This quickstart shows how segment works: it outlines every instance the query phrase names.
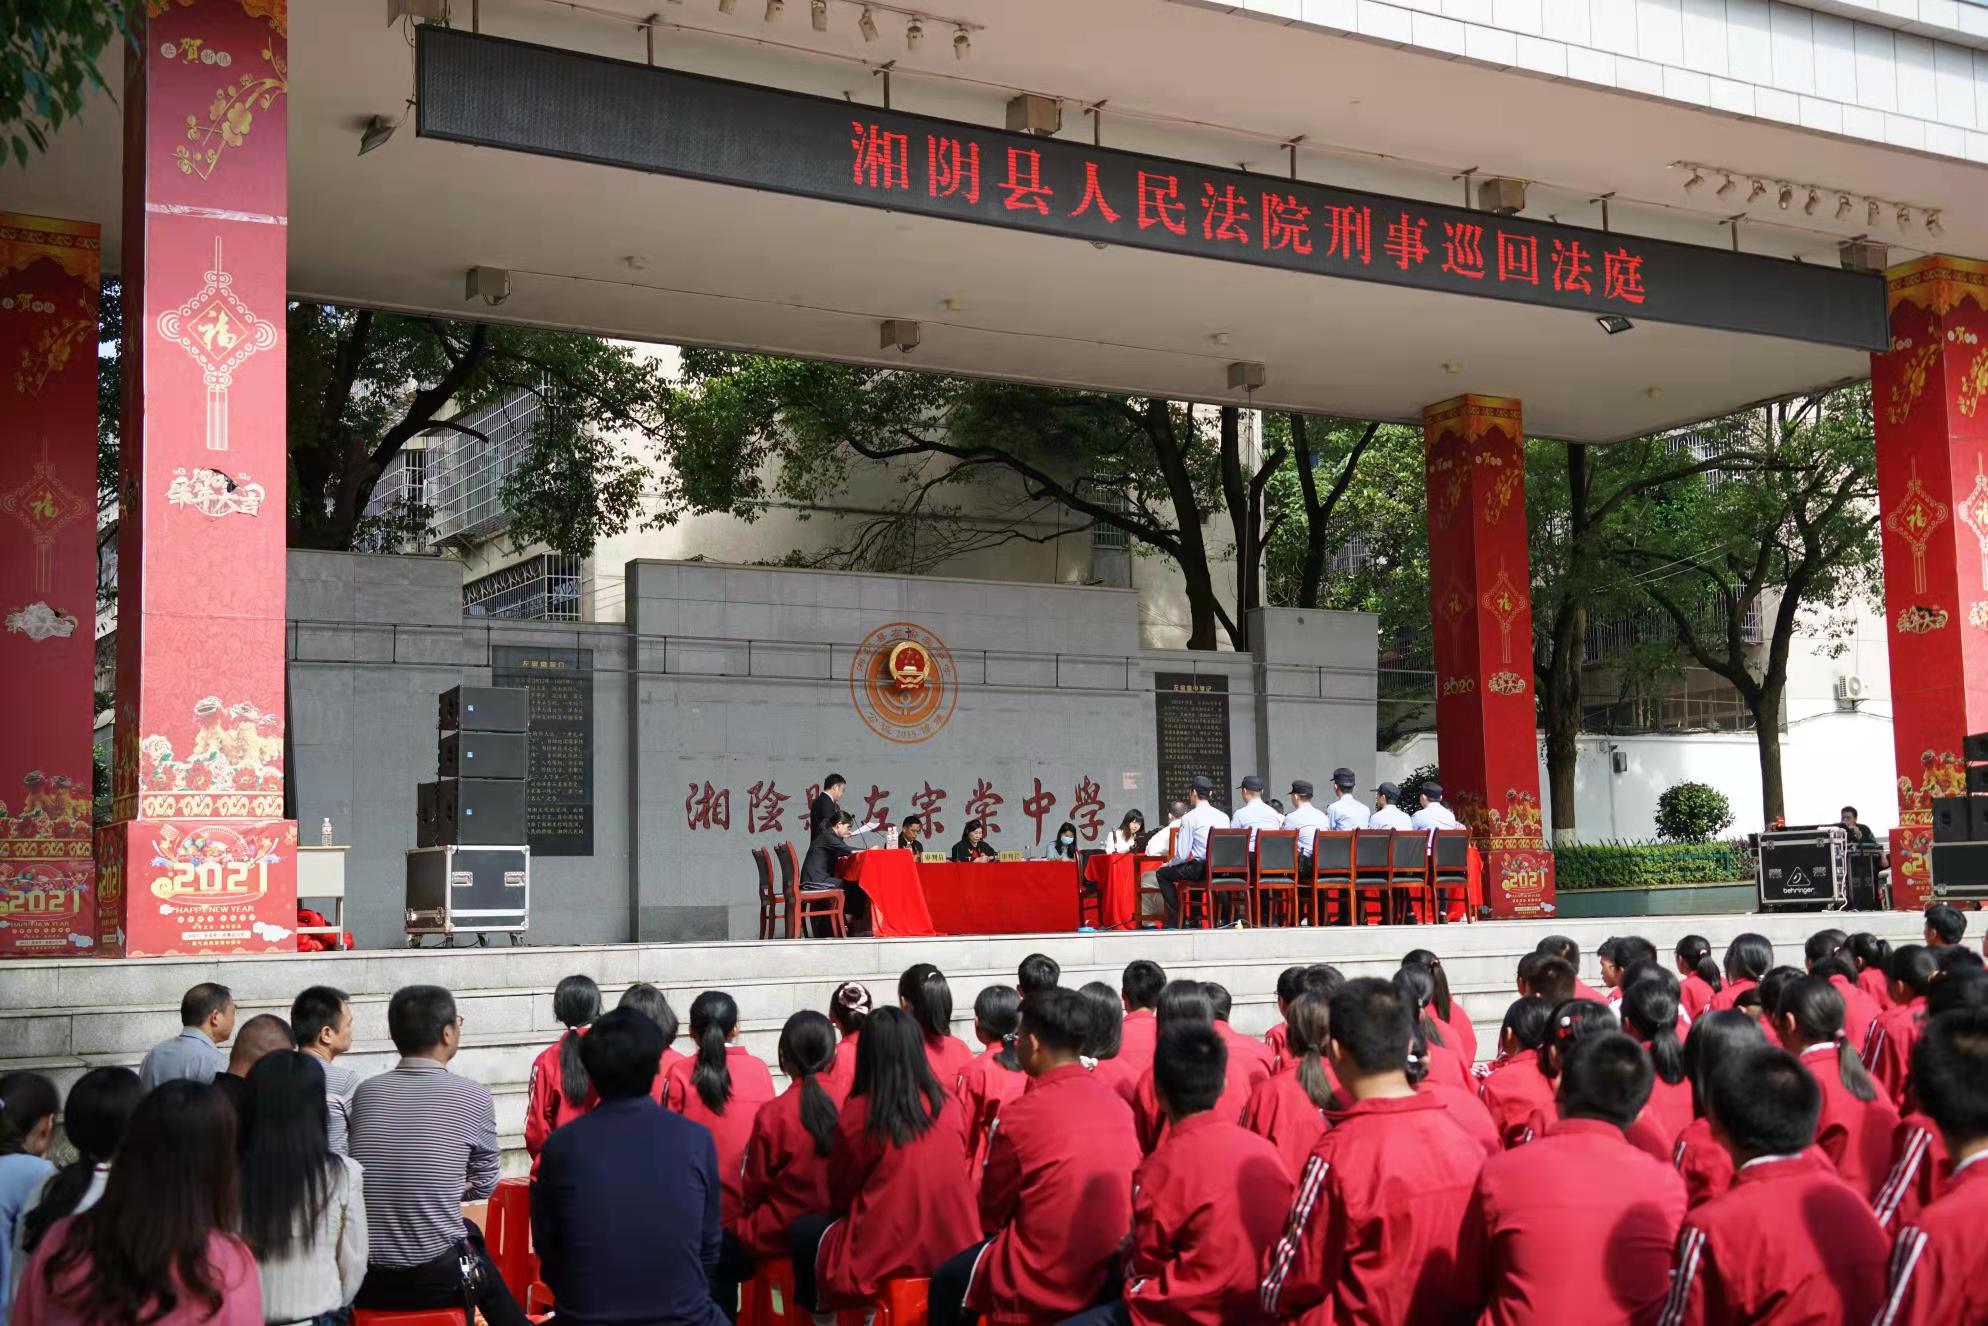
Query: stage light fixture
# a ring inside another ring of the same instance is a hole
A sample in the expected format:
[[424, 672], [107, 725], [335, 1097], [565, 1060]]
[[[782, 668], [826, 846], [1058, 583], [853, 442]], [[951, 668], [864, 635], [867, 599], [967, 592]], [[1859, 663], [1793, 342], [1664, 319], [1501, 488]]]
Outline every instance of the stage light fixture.
[[1715, 196], [1722, 199], [1726, 198], [1735, 188], [1735, 181], [1731, 175], [1727, 174], [1716, 191]]
[[1943, 227], [1940, 221], [1940, 213], [1936, 211], [1929, 211], [1926, 215], [1926, 230], [1929, 235], [1938, 239], [1943, 233]]
[[1896, 211], [1896, 221], [1901, 230], [1910, 229], [1912, 222], [1912, 218], [1910, 208], [1901, 204]]
[[1691, 174], [1683, 186], [1686, 192], [1694, 191], [1704, 183], [1704, 177], [1702, 173], [1694, 168]]
[[970, 37], [966, 29], [962, 27], [956, 30], [952, 43], [953, 48], [956, 59], [965, 60], [970, 53], [971, 45]]
[[1630, 319], [1618, 314], [1599, 315], [1596, 320], [1599, 326], [1608, 334], [1612, 336], [1633, 329], [1634, 325]]
[[862, 10], [858, 25], [860, 31], [865, 41], [875, 41], [879, 36], [878, 26], [871, 10], [867, 8]]
[[784, 0], [767, 0], [765, 15], [766, 21], [771, 22], [776, 21], [784, 11]]
[[1760, 179], [1753, 179], [1747, 201], [1749, 205], [1756, 202], [1767, 193], [1767, 185]]
[[810, 7], [812, 29], [817, 32], [826, 32], [828, 28], [828, 0], [811, 0]]
[[1780, 186], [1777, 199], [1780, 210], [1786, 210], [1791, 206], [1794, 191], [1791, 185], [1784, 183]]
[[924, 31], [921, 23], [917, 18], [913, 18], [907, 26], [905, 33], [907, 49], [911, 51], [916, 51], [924, 35]]
[[1803, 208], [1805, 215], [1814, 215], [1819, 206], [1820, 200], [1818, 191], [1811, 186]]
[[1874, 227], [1880, 223], [1882, 214], [1880, 203], [1875, 199], [1869, 199], [1867, 203], [1867, 224]]
[[397, 122], [380, 115], [374, 115], [368, 121], [363, 130], [358, 154], [362, 156], [384, 145], [393, 135], [397, 127]]
[[1849, 216], [1852, 209], [1851, 198], [1846, 194], [1839, 194], [1837, 207], [1835, 213], [1835, 219], [1840, 221], [1845, 219]]

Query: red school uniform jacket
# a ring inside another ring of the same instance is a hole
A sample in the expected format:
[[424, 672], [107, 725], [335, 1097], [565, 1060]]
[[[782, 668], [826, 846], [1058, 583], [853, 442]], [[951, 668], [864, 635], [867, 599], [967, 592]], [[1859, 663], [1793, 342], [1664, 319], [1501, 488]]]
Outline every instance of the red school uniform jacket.
[[[1313, 1103], [1298, 1079], [1298, 1065], [1293, 1063], [1254, 1088], [1241, 1116], [1241, 1126], [1270, 1143], [1295, 1182], [1326, 1129], [1325, 1111]], [[1327, 1068], [1327, 1084], [1337, 1093], [1338, 1088]], [[1342, 1103], [1351, 1103], [1341, 1094]]]
[[1446, 1019], [1439, 1017], [1434, 1007], [1430, 1008], [1430, 1016], [1442, 1027], [1446, 1043], [1458, 1053], [1467, 1066], [1475, 1063], [1478, 1051], [1476, 1031], [1460, 1000], [1453, 997], [1451, 1001], [1451, 1016]]
[[817, 1282], [823, 1299], [837, 1306], [852, 1306], [870, 1300], [890, 1278], [925, 1278], [944, 1261], [973, 1244], [981, 1236], [967, 1181], [965, 1134], [958, 1103], [948, 1095], [930, 1127], [902, 1147], [867, 1130], [868, 1098], [852, 1096], [839, 1114], [837, 1143], [829, 1163], [829, 1213], [837, 1217], [825, 1233], [816, 1255]]
[[1680, 1002], [1683, 1013], [1694, 1021], [1709, 1010], [1717, 993], [1703, 977], [1694, 972], [1683, 977], [1680, 983]]
[[[836, 1046], [834, 1058], [828, 1071], [821, 1075], [825, 1086], [831, 1082], [844, 1098], [854, 1087], [856, 1058], [860, 1029], [841, 1037]], [[950, 1084], [942, 1082], [942, 1086], [950, 1088]]]
[[989, 1140], [979, 1199], [980, 1222], [992, 1240], [974, 1267], [965, 1302], [990, 1322], [1054, 1322], [1092, 1305], [1103, 1289], [1115, 1255], [1131, 1226], [1131, 1179], [1141, 1160], [1129, 1107], [1080, 1065], [1070, 1064], [1040, 1075], [1038, 1088], [1005, 1105]]
[[1830, 1171], [1827, 1161], [1808, 1153], [1799, 1156], [1763, 1158], [1740, 1169], [1727, 1193], [1687, 1213], [1678, 1245], [1676, 1269], [1659, 1326], [1842, 1326], [1870, 1321], [1883, 1299], [1889, 1246], [1864, 1200]]
[[[1166, 1121], [1158, 1100], [1153, 1071], [1149, 1068], [1140, 1078], [1134, 1090], [1131, 1106], [1134, 1114], [1138, 1143], [1143, 1154], [1150, 1154], [1157, 1146], [1166, 1129]], [[1253, 1089], [1247, 1066], [1232, 1057], [1227, 1064], [1223, 1091], [1212, 1112], [1223, 1121], [1239, 1122]]]
[[1922, 1212], [1918, 1220], [1901, 1230], [1891, 1258], [1888, 1297], [1873, 1326], [1977, 1326], [1988, 1321], [1988, 1283], [1981, 1271], [1988, 1263], [1988, 1154], [1977, 1153], [1956, 1172], [1949, 1192]]
[[1264, 1033], [1263, 1044], [1271, 1051], [1271, 1069], [1273, 1076], [1286, 1065], [1289, 1053], [1288, 1044], [1289, 1023], [1281, 1020]]
[[1001, 1047], [993, 1047], [971, 1061], [959, 1076], [955, 1091], [967, 1130], [969, 1158], [976, 1168], [984, 1158], [988, 1133], [1004, 1102], [1022, 1094], [1030, 1079], [1019, 1068], [1009, 1069], [996, 1062], [995, 1057]]
[[650, 1092], [652, 1099], [659, 1105], [667, 1106], [667, 1082], [672, 1067], [678, 1063], [686, 1062], [686, 1056], [666, 1046], [659, 1057], [658, 1070]]
[[1586, 1000], [1606, 1005], [1611, 1002], [1606, 995], [1593, 989], [1576, 976], [1573, 998], [1580, 1000]]
[[1418, 1094], [1429, 1095], [1440, 1102], [1459, 1126], [1481, 1146], [1487, 1158], [1500, 1153], [1503, 1148], [1494, 1121], [1475, 1089], [1474, 1083], [1469, 1087], [1460, 1087], [1448, 1082], [1425, 1081], [1417, 1087]]
[[1727, 1192], [1733, 1180], [1734, 1168], [1730, 1155], [1713, 1137], [1709, 1118], [1695, 1118], [1680, 1135], [1673, 1147], [1673, 1164], [1685, 1184], [1688, 1208], [1694, 1209]]
[[1539, 1067], [1536, 1052], [1523, 1051], [1493, 1070], [1481, 1083], [1480, 1095], [1491, 1114], [1503, 1148], [1516, 1147], [1524, 1141], [1532, 1116], [1539, 1112], [1550, 1117], [1555, 1111], [1555, 1086]]
[[1316, 1326], [1439, 1326], [1473, 1320], [1477, 1305], [1478, 1272], [1461, 1231], [1486, 1156], [1435, 1097], [1419, 1094], [1410, 1097], [1364, 1100], [1334, 1115], [1298, 1184], [1284, 1232], [1267, 1255], [1259, 1302], [1272, 1319]]
[[1663, 1306], [1669, 1287], [1672, 1254], [1686, 1209], [1684, 1183], [1676, 1172], [1628, 1143], [1621, 1129], [1602, 1121], [1572, 1118], [1554, 1124], [1522, 1152], [1501, 1154], [1487, 1161], [1479, 1179], [1467, 1231], [1479, 1246], [1483, 1292], [1479, 1326], [1627, 1326], [1650, 1321]]
[[1757, 987], [1758, 982], [1745, 978], [1734, 981], [1727, 981], [1720, 990], [1712, 998], [1709, 1005], [1710, 1011], [1721, 1011], [1733, 1009], [1740, 995]]
[[[796, 1082], [757, 1112], [745, 1153], [742, 1180], [742, 1198], [734, 1233], [756, 1257], [784, 1257], [789, 1249], [788, 1233], [797, 1217], [829, 1209], [828, 1157], [820, 1154], [801, 1120], [801, 1085]], [[844, 1095], [822, 1075], [819, 1081], [840, 1109]]]
[[1864, 1064], [1896, 1104], [1905, 1109], [1911, 1108], [1909, 1088], [1910, 1054], [1921, 1029], [1925, 1003], [1921, 995], [1902, 1005], [1896, 1005], [1880, 1015], [1873, 1029], [1864, 1054]]
[[1877, 1005], [1881, 1012], [1893, 1006], [1889, 990], [1889, 982], [1884, 972], [1876, 967], [1868, 967], [1861, 970], [1858, 975], [1857, 984]]
[[1943, 1195], [1952, 1180], [1952, 1162], [1941, 1133], [1929, 1117], [1917, 1112], [1904, 1116], [1894, 1134], [1891, 1169], [1873, 1201], [1874, 1212], [1888, 1234], [1916, 1221], [1920, 1211]]
[[1134, 1326], [1228, 1326], [1261, 1320], [1257, 1269], [1280, 1230], [1291, 1203], [1292, 1181], [1270, 1144], [1251, 1132], [1202, 1112], [1183, 1120], [1133, 1175], [1132, 1236], [1124, 1299]]
[[1653, 1075], [1652, 1092], [1636, 1123], [1640, 1137], [1646, 1130], [1661, 1142], [1661, 1159], [1672, 1155], [1676, 1142], [1693, 1121], [1693, 1098], [1689, 1078], [1670, 1084]]
[[746, 1150], [758, 1110], [776, 1096], [771, 1074], [764, 1063], [740, 1045], [727, 1046], [726, 1061], [733, 1091], [721, 1114], [707, 1107], [691, 1082], [696, 1060], [686, 1058], [671, 1066], [666, 1093], [665, 1106], [711, 1130], [716, 1148], [721, 1192], [721, 1223], [727, 1228], [734, 1228], [742, 1202], [742, 1176]]
[[1156, 1050], [1157, 1034], [1156, 1014], [1151, 1008], [1127, 1011], [1121, 1026], [1121, 1041], [1118, 1056], [1131, 1069], [1135, 1087], [1137, 1077], [1151, 1069]]
[[1845, 1030], [1854, 1051], [1861, 1056], [1865, 1050], [1870, 1032], [1883, 1009], [1865, 990], [1839, 975], [1830, 977], [1830, 984], [1843, 998], [1845, 1006]]
[[1841, 1080], [1837, 1045], [1830, 1043], [1810, 1047], [1801, 1054], [1801, 1061], [1821, 1087], [1822, 1101], [1815, 1142], [1829, 1158], [1843, 1181], [1868, 1200], [1874, 1200], [1891, 1169], [1894, 1136], [1899, 1124], [1899, 1113], [1880, 1090], [1871, 1102], [1860, 1101]]
[[1236, 1031], [1226, 1021], [1218, 1021], [1213, 1025], [1225, 1043], [1232, 1061], [1240, 1058], [1246, 1066], [1251, 1088], [1271, 1075], [1276, 1056], [1263, 1042]]
[[528, 1082], [528, 1100], [524, 1131], [524, 1142], [531, 1161], [531, 1171], [535, 1176], [539, 1157], [549, 1135], [559, 1127], [590, 1112], [598, 1103], [597, 1093], [590, 1087], [578, 1104], [568, 1099], [562, 1088], [561, 1055], [562, 1039], [541, 1051], [533, 1061]]
[[973, 1053], [959, 1037], [949, 1035], [940, 1037], [926, 1035], [924, 1041], [929, 1064], [943, 1089], [949, 1093], [955, 1092], [960, 1075], [974, 1058]]

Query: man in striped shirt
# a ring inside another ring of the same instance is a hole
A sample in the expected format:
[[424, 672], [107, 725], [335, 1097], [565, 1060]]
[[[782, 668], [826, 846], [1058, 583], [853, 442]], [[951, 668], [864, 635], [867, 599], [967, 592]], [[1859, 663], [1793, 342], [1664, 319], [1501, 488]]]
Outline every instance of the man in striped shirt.
[[486, 1087], [449, 1072], [446, 1066], [459, 1050], [462, 1024], [451, 992], [438, 986], [409, 986], [395, 992], [388, 1008], [389, 1032], [402, 1057], [396, 1068], [360, 1083], [352, 1099], [349, 1154], [363, 1167], [370, 1246], [369, 1267], [355, 1305], [372, 1310], [420, 1310], [460, 1306], [471, 1298], [491, 1326], [525, 1326], [526, 1318], [503, 1284], [476, 1231], [462, 1216], [461, 1203], [489, 1198], [501, 1175], [492, 1096]]
[[349, 1155], [349, 1119], [352, 1098], [360, 1079], [354, 1071], [334, 1061], [352, 1048], [354, 1020], [348, 996], [342, 991], [328, 986], [311, 986], [300, 993], [293, 1002], [290, 1021], [298, 1049], [321, 1060], [326, 1086], [328, 1119], [328, 1147], [337, 1154]]

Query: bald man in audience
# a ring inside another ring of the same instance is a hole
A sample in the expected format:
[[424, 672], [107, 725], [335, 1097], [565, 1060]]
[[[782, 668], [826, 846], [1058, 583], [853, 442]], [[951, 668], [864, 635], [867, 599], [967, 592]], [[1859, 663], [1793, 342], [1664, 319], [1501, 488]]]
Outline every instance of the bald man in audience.
[[235, 1107], [239, 1116], [245, 1099], [247, 1074], [268, 1053], [294, 1049], [293, 1033], [289, 1023], [278, 1015], [265, 1013], [257, 1015], [240, 1024], [236, 1030], [227, 1068], [214, 1079], [214, 1084]]

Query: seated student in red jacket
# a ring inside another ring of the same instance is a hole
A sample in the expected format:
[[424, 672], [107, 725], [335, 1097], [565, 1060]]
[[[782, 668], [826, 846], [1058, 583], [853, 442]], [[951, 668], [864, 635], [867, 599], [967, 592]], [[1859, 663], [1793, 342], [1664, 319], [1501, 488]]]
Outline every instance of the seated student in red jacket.
[[1847, 945], [1847, 950], [1857, 970], [1857, 983], [1874, 1001], [1881, 1012], [1891, 1006], [1888, 971], [1891, 948], [1889, 942], [1868, 932], [1858, 932], [1851, 935]]
[[[1124, 1009], [1119, 1057], [1124, 1060], [1135, 1087], [1137, 1078], [1152, 1067], [1158, 1032], [1156, 1010], [1161, 993], [1168, 983], [1164, 969], [1157, 963], [1142, 959], [1128, 963], [1122, 975], [1120, 991]], [[1123, 1092], [1129, 1103], [1132, 1095]]]
[[1830, 979], [1844, 999], [1846, 1035], [1854, 1052], [1861, 1055], [1867, 1046], [1869, 1034], [1884, 1007], [1858, 983], [1858, 972], [1848, 952], [1848, 936], [1840, 930], [1829, 929], [1813, 934], [1805, 944], [1805, 966], [1808, 973]]
[[845, 1095], [827, 1076], [835, 1058], [836, 1036], [827, 1016], [807, 1009], [789, 1016], [778, 1042], [778, 1064], [791, 1086], [757, 1112], [745, 1154], [740, 1209], [734, 1227], [725, 1230], [718, 1272], [713, 1278], [713, 1296], [730, 1315], [738, 1286], [751, 1277], [759, 1259], [783, 1257], [789, 1249], [791, 1228], [800, 1217], [825, 1210], [829, 1204], [829, 1159], [834, 1147], [838, 1111]]
[[1258, 1265], [1279, 1232], [1292, 1195], [1292, 1180], [1267, 1141], [1211, 1112], [1226, 1080], [1227, 1045], [1216, 1030], [1185, 1022], [1171, 1026], [1161, 1036], [1155, 1062], [1156, 1083], [1170, 1126], [1162, 1145], [1141, 1163], [1133, 1178], [1131, 1235], [1123, 1298], [1067, 1319], [1066, 1326], [1233, 1326], [1265, 1320], [1258, 1303]]
[[[1123, 1100], [1136, 1094], [1138, 1074], [1122, 1055], [1123, 1020], [1121, 998], [1108, 984], [1094, 981], [1080, 987], [1079, 992], [1091, 1006], [1090, 1030], [1082, 1054], [1082, 1060], [1095, 1079], [1108, 1087]], [[1023, 1077], [1024, 1082], [1033, 1084], [1037, 1079]]]
[[1770, 1043], [1760, 1022], [1740, 1010], [1709, 1011], [1694, 1022], [1685, 1043], [1685, 1064], [1692, 1095], [1694, 1118], [1674, 1144], [1672, 1162], [1685, 1184], [1688, 1207], [1695, 1208], [1723, 1194], [1731, 1187], [1734, 1171], [1730, 1155], [1715, 1137], [1709, 1110], [1711, 1077], [1729, 1057]]
[[1735, 1007], [1740, 995], [1756, 987], [1760, 980], [1774, 965], [1773, 943], [1761, 934], [1746, 932], [1738, 935], [1731, 941], [1725, 954], [1723, 966], [1725, 981], [1708, 1006], [1709, 1011], [1719, 1011]]
[[1412, 1008], [1391, 982], [1368, 978], [1349, 981], [1331, 1000], [1328, 1063], [1354, 1104], [1334, 1116], [1298, 1184], [1283, 1235], [1267, 1254], [1259, 1293], [1262, 1308], [1274, 1321], [1395, 1323], [1435, 1326], [1470, 1320], [1477, 1309], [1477, 1271], [1460, 1232], [1485, 1160], [1483, 1149], [1463, 1131], [1439, 1101], [1414, 1089], [1407, 1074], [1407, 1050], [1414, 1032]]
[[1841, 993], [1825, 976], [1809, 975], [1791, 983], [1779, 994], [1772, 1025], [1781, 1042], [1814, 1075], [1823, 1094], [1816, 1141], [1846, 1185], [1873, 1201], [1890, 1171], [1892, 1143], [1899, 1123], [1898, 1111], [1876, 1086], [1851, 1051], [1842, 1023], [1844, 1003]]
[[597, 1102], [580, 1055], [580, 1038], [601, 1014], [601, 997], [597, 984], [584, 974], [561, 979], [553, 995], [553, 1015], [567, 1030], [555, 1044], [540, 1052], [531, 1066], [523, 1140], [535, 1175], [539, 1158], [550, 1132], [591, 1110]]
[[1350, 1103], [1324, 1066], [1323, 1057], [1329, 1038], [1330, 996], [1302, 991], [1286, 1010], [1286, 1065], [1254, 1089], [1241, 1117], [1241, 1126], [1270, 1143], [1295, 1182], [1326, 1129], [1326, 1111], [1346, 1108]]
[[[1923, 1109], [1904, 1115], [1894, 1135], [1892, 1166], [1872, 1205], [1881, 1225], [1891, 1232], [1916, 1222], [1919, 1212], [1943, 1196], [1952, 1180], [1953, 1163], [1941, 1129]], [[1934, 982], [1927, 998], [1926, 1021], [1957, 1010], [1988, 1009], [1988, 972], [1956, 971]]]
[[1406, 964], [1397, 970], [1395, 982], [1406, 998], [1413, 999], [1416, 1024], [1427, 1051], [1427, 1078], [1436, 1084], [1463, 1089], [1475, 1095], [1477, 1086], [1470, 1064], [1448, 1040], [1445, 1026], [1434, 1018], [1434, 981], [1430, 969], [1416, 964]]
[[854, 1089], [838, 1115], [830, 1161], [827, 1213], [796, 1219], [789, 1237], [797, 1301], [813, 1312], [866, 1304], [889, 1279], [930, 1277], [938, 1266], [979, 1235], [968, 1182], [965, 1133], [959, 1105], [932, 1072], [922, 1026], [902, 1010], [885, 1007], [869, 1015], [859, 1041]]
[[1911, 1050], [1922, 1021], [1928, 991], [1939, 970], [1939, 962], [1932, 950], [1922, 945], [1906, 944], [1893, 949], [1889, 971], [1892, 1006], [1880, 1015], [1867, 1042], [1863, 1059], [1865, 1066], [1900, 1109], [1910, 1109], [1909, 1070]]
[[695, 1057], [677, 1062], [669, 1071], [664, 1100], [666, 1107], [710, 1129], [716, 1146], [722, 1193], [722, 1217], [725, 1228], [732, 1228], [739, 1212], [744, 1156], [758, 1109], [776, 1096], [769, 1067], [737, 1041], [738, 1008], [731, 995], [720, 991], [705, 991], [694, 1000], [690, 1012], [690, 1035], [698, 1048]]
[[1624, 1132], [1645, 1107], [1654, 1077], [1648, 1057], [1628, 1035], [1607, 1032], [1578, 1041], [1564, 1058], [1559, 1079], [1559, 1119], [1528, 1146], [1489, 1159], [1478, 1181], [1465, 1234], [1478, 1247], [1483, 1303], [1479, 1326], [1635, 1326], [1650, 1321], [1662, 1306], [1669, 1286], [1671, 1255], [1685, 1211], [1684, 1184], [1674, 1170], [1628, 1143]]
[[853, 1086], [856, 1056], [862, 1027], [872, 1008], [872, 998], [866, 986], [852, 981], [840, 984], [830, 997], [827, 1013], [839, 1036], [833, 1065], [827, 1077], [845, 1098]]
[[1129, 1107], [1080, 1063], [1093, 1009], [1075, 990], [1055, 989], [1036, 995], [1024, 1003], [1018, 1054], [1037, 1088], [1004, 1105], [989, 1142], [979, 1198], [980, 1225], [991, 1237], [957, 1254], [932, 1274], [930, 1321], [939, 1326], [983, 1317], [994, 1322], [1055, 1322], [1095, 1304], [1104, 1294], [1117, 1250], [1130, 1228], [1132, 1175], [1140, 1160]]
[[633, 1009], [649, 1017], [662, 1032], [664, 1045], [658, 1064], [656, 1077], [651, 1089], [652, 1098], [659, 1105], [665, 1105], [668, 1075], [673, 1065], [685, 1061], [685, 1055], [672, 1048], [680, 1030], [679, 1019], [662, 991], [649, 982], [637, 982], [624, 991], [617, 1006]]
[[1315, 964], [1308, 966], [1286, 968], [1279, 976], [1277, 990], [1278, 1022], [1266, 1031], [1262, 1042], [1272, 1053], [1271, 1070], [1273, 1075], [1290, 1066], [1291, 1058], [1288, 1049], [1288, 1009], [1299, 996], [1307, 992], [1321, 994], [1329, 998], [1344, 982], [1345, 978], [1338, 968], [1329, 964]]
[[1019, 1032], [1022, 997], [1010, 986], [988, 986], [975, 1001], [975, 1031], [984, 1051], [966, 1066], [953, 1088], [966, 1122], [970, 1162], [975, 1173], [984, 1157], [987, 1137], [1004, 1102], [1021, 1095], [1027, 1081], [1017, 1056], [1016, 1041]]
[[912, 1015], [923, 1031], [929, 1063], [935, 1077], [948, 1092], [955, 1091], [960, 1073], [973, 1058], [972, 1052], [951, 1030], [953, 1000], [946, 977], [934, 964], [919, 963], [904, 971], [899, 982], [899, 1007]]
[[[1561, 1064], [1576, 1042], [1584, 1038], [1620, 1030], [1615, 1016], [1605, 1004], [1585, 1000], [1571, 1000], [1557, 1007], [1551, 1016], [1546, 1045], [1541, 1057], [1542, 1069], [1556, 1087]], [[1640, 1117], [1628, 1127], [1626, 1135], [1631, 1143], [1660, 1161], [1668, 1161], [1672, 1154], [1671, 1145], [1664, 1140], [1662, 1130], [1648, 1117]], [[1558, 1117], [1557, 1100], [1548, 1108], [1534, 1113], [1520, 1142], [1525, 1143], [1543, 1135]]]
[[1622, 997], [1618, 1005], [1623, 1030], [1644, 1047], [1655, 1071], [1649, 1100], [1637, 1122], [1640, 1134], [1652, 1134], [1661, 1146], [1656, 1158], [1668, 1164], [1675, 1143], [1694, 1118], [1690, 1085], [1685, 1071], [1684, 1048], [1678, 1032], [1679, 1002], [1675, 979], [1652, 963], [1629, 969], [1633, 974], [1620, 988]]
[[1595, 990], [1579, 978], [1580, 951], [1577, 942], [1567, 935], [1549, 935], [1540, 940], [1536, 947], [1539, 951], [1557, 957], [1566, 962], [1575, 973], [1575, 987], [1571, 997], [1605, 1004], [1609, 1003], [1603, 993]]
[[1263, 1041], [1235, 1031], [1229, 1022], [1234, 1000], [1226, 987], [1216, 982], [1203, 982], [1202, 987], [1210, 1002], [1214, 1020], [1214, 1029], [1229, 1047], [1231, 1067], [1240, 1066], [1251, 1089], [1270, 1075], [1275, 1056]]
[[1971, 1007], [1933, 1015], [1913, 1049], [1912, 1072], [1922, 1106], [1935, 1122], [1956, 1164], [1947, 1191], [1900, 1231], [1890, 1265], [1889, 1292], [1876, 1326], [1975, 1326], [1988, 1320], [1988, 1281], [1981, 1272], [1988, 1263], [1988, 1008]]
[[1724, 979], [1717, 962], [1712, 958], [1710, 943], [1705, 937], [1693, 934], [1680, 939], [1674, 949], [1674, 964], [1681, 979], [1680, 999], [1683, 1009], [1694, 1022], [1710, 1009], [1711, 1002], [1723, 987]]
[[1443, 1030], [1445, 1043], [1456, 1052], [1467, 1066], [1474, 1065], [1478, 1054], [1477, 1034], [1471, 1020], [1459, 1000], [1452, 996], [1446, 972], [1438, 955], [1427, 949], [1414, 949], [1404, 956], [1401, 965], [1422, 968], [1429, 976], [1432, 984], [1431, 1015]]
[[1659, 1326], [1792, 1326], [1796, 1323], [1869, 1323], [1883, 1300], [1889, 1245], [1864, 1199], [1835, 1176], [1826, 1160], [1810, 1152], [1823, 1096], [1813, 1076], [1785, 1049], [1764, 1046], [1740, 1050], [1726, 1058], [1710, 1077], [1709, 1112], [1715, 1136], [1736, 1166], [1731, 1189], [1688, 1213], [1679, 1239], [1674, 1277]]
[[[1177, 1021], [1195, 1021], [1215, 1029], [1212, 1004], [1200, 983], [1189, 980], [1170, 981], [1161, 994], [1157, 1019], [1160, 1030]], [[1131, 1102], [1142, 1155], [1151, 1153], [1168, 1127], [1157, 1097], [1154, 1075], [1150, 1069], [1140, 1077]], [[1219, 1117], [1239, 1121], [1253, 1089], [1248, 1065], [1237, 1056], [1227, 1062], [1224, 1093], [1214, 1109]]]
[[1480, 1096], [1491, 1114], [1502, 1145], [1508, 1149], [1522, 1144], [1534, 1113], [1550, 1113], [1555, 1099], [1555, 1086], [1542, 1069], [1541, 1060], [1553, 1008], [1540, 996], [1527, 996], [1514, 1001], [1508, 1008], [1499, 1035], [1500, 1054], [1480, 1084]]

